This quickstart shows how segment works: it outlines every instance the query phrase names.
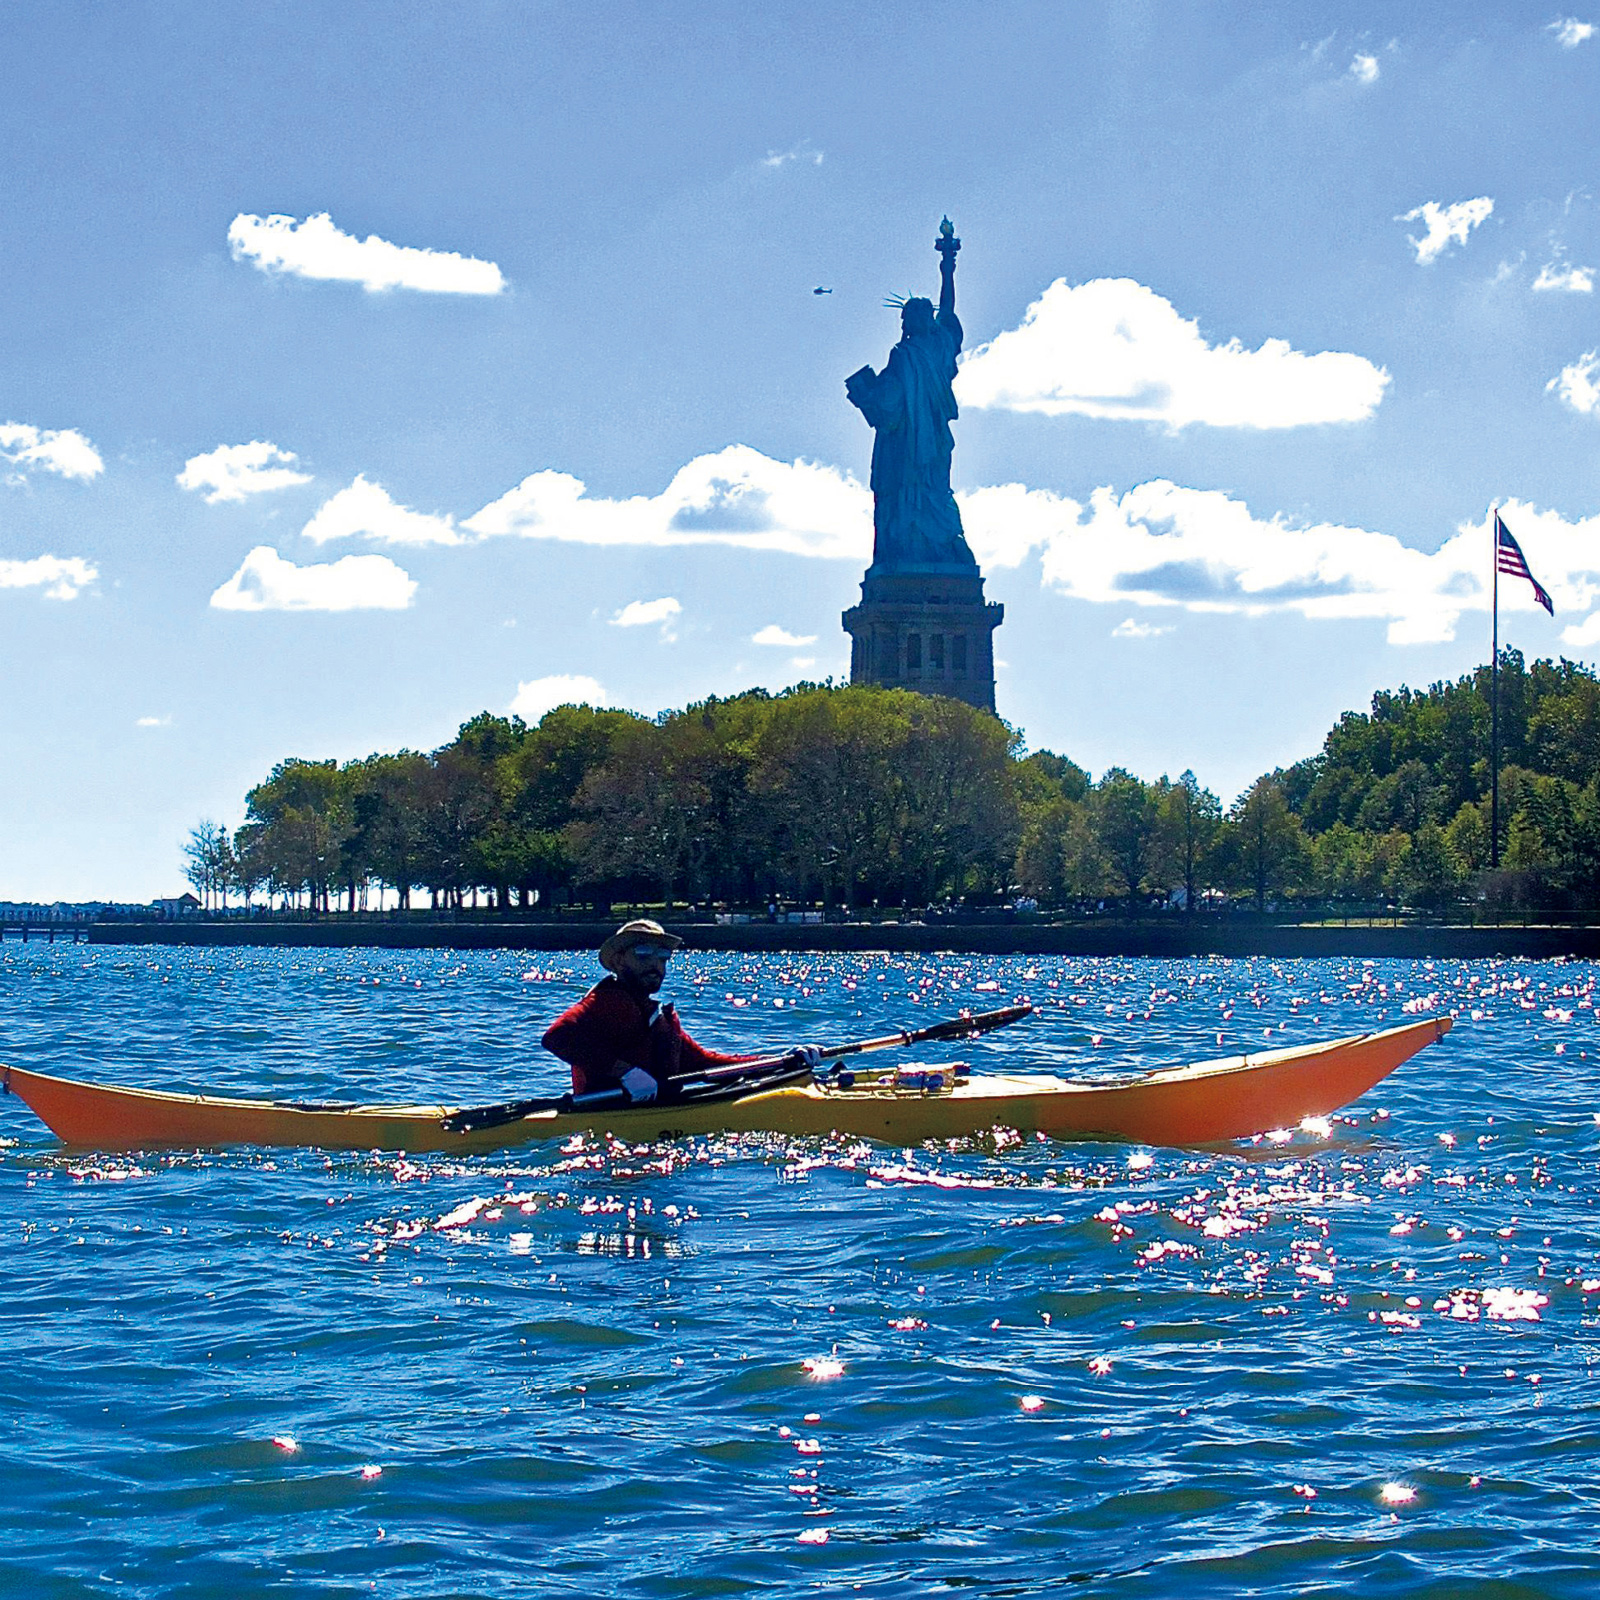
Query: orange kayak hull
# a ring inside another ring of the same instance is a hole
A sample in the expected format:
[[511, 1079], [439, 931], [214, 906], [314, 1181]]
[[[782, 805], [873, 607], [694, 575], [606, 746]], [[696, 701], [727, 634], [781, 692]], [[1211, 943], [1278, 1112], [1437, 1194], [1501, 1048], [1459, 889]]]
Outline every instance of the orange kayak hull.
[[0, 1068], [0, 1084], [23, 1101], [67, 1145], [98, 1150], [255, 1146], [473, 1154], [579, 1133], [609, 1133], [634, 1141], [729, 1132], [857, 1136], [901, 1145], [984, 1134], [998, 1126], [1060, 1139], [1094, 1138], [1173, 1146], [1214, 1144], [1298, 1124], [1348, 1105], [1452, 1026], [1446, 1016], [1374, 1033], [1174, 1068], [1112, 1082], [1088, 1082], [1047, 1074], [978, 1074], [936, 1092], [909, 1090], [864, 1074], [850, 1090], [822, 1084], [783, 1087], [728, 1101], [576, 1112], [545, 1110], [497, 1127], [456, 1134], [442, 1124], [458, 1108], [441, 1104], [313, 1105], [171, 1093], [86, 1083], [12, 1067]]

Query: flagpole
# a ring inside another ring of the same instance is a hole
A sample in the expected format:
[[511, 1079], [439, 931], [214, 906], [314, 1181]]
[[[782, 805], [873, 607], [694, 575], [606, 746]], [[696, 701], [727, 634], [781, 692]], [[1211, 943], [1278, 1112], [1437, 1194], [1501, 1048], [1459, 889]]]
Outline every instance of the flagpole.
[[1490, 870], [1497, 870], [1499, 855], [1499, 801], [1498, 797], [1499, 755], [1498, 650], [1498, 604], [1499, 526], [1497, 505], [1491, 513], [1492, 587], [1491, 702], [1491, 795]]

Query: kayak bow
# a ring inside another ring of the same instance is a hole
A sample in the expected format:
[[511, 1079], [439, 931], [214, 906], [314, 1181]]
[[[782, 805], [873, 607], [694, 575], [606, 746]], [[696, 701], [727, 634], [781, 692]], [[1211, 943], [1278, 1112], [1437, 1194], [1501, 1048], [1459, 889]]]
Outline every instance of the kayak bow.
[[433, 1104], [305, 1104], [168, 1093], [84, 1083], [13, 1067], [0, 1069], [0, 1084], [23, 1100], [65, 1144], [92, 1149], [211, 1148], [232, 1145], [474, 1154], [582, 1132], [607, 1133], [638, 1141], [711, 1133], [758, 1131], [805, 1135], [843, 1134], [902, 1144], [986, 1133], [997, 1126], [1059, 1138], [1100, 1138], [1177, 1146], [1215, 1143], [1297, 1125], [1307, 1117], [1326, 1116], [1358, 1097], [1419, 1050], [1448, 1033], [1452, 1020], [1442, 1016], [1379, 1032], [1166, 1069], [1114, 1081], [1087, 1082], [1050, 1074], [980, 1074], [953, 1078], [863, 1073], [848, 1088], [837, 1081], [782, 1085], [687, 1103], [563, 1111], [552, 1104], [500, 1126], [452, 1132], [444, 1123], [462, 1108]]

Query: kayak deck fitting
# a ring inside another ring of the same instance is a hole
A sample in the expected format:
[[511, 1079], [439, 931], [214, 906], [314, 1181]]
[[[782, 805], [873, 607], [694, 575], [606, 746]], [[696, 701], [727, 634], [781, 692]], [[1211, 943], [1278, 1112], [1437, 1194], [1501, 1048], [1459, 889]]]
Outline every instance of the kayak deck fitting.
[[1355, 1099], [1451, 1028], [1451, 1018], [1441, 1016], [1378, 1032], [1154, 1071], [1125, 1079], [1091, 1082], [1045, 1073], [976, 1074], [943, 1082], [931, 1075], [912, 1088], [893, 1073], [863, 1073], [848, 1087], [830, 1081], [790, 1082], [675, 1103], [565, 1109], [556, 1101], [499, 1125], [452, 1130], [446, 1120], [463, 1116], [463, 1108], [436, 1104], [304, 1104], [183, 1094], [84, 1083], [15, 1067], [0, 1068], [0, 1085], [23, 1100], [65, 1144], [89, 1149], [212, 1148], [232, 1145], [467, 1154], [510, 1148], [581, 1132], [641, 1141], [714, 1133], [840, 1134], [899, 1144], [985, 1134], [996, 1126], [1063, 1139], [1098, 1138], [1174, 1146], [1213, 1144], [1298, 1125], [1304, 1118], [1326, 1116]]

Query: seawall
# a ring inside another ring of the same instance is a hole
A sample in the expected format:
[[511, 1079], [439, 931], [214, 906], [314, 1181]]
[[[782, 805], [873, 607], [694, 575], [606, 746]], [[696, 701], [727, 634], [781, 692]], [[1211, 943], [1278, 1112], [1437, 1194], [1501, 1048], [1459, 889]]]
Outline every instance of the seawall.
[[[1023, 924], [698, 924], [673, 921], [670, 925], [693, 949], [759, 952], [908, 952], [1177, 958], [1202, 957], [1466, 959], [1493, 957], [1600, 959], [1600, 928], [1543, 926], [1346, 926], [1216, 922], [1188, 926], [1178, 919], [1151, 923]], [[617, 923], [495, 921], [423, 923], [371, 921], [284, 921], [257, 920], [90, 924], [87, 942], [99, 945], [175, 945], [219, 948], [268, 947], [565, 951], [594, 950]]]

